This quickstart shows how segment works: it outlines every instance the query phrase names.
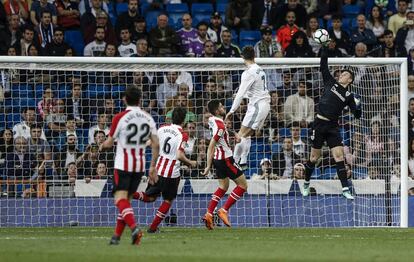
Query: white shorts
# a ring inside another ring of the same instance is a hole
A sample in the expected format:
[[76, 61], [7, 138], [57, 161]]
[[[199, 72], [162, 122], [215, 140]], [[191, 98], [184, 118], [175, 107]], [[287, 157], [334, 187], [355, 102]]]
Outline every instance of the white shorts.
[[250, 128], [254, 130], [257, 130], [262, 128], [267, 117], [270, 111], [270, 100], [266, 99], [263, 99], [254, 104], [249, 104], [247, 110], [246, 114], [241, 125]]

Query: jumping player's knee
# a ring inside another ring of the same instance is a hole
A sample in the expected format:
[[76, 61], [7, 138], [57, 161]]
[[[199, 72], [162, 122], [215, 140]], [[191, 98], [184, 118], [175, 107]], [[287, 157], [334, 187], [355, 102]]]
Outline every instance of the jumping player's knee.
[[237, 184], [236, 185], [244, 189], [244, 190], [248, 190], [246, 189], [248, 188], [247, 181], [244, 175], [243, 175], [239, 177], [235, 180], [233, 181]]

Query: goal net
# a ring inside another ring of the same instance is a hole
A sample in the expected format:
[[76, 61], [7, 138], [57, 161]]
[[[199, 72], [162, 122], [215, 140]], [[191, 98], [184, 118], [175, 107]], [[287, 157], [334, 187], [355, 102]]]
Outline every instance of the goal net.
[[[97, 148], [108, 133], [112, 117], [125, 108], [122, 101], [123, 92], [128, 85], [133, 85], [143, 90], [142, 108], [152, 115], [158, 126], [170, 122], [172, 109], [181, 106], [188, 108], [185, 129], [190, 138], [186, 155], [199, 163], [196, 169], [182, 168], [182, 177], [177, 198], [163, 225], [199, 227], [209, 201], [218, 184], [214, 170], [207, 178], [200, 175], [206, 163], [206, 152], [211, 135], [207, 123], [209, 115], [205, 105], [212, 99], [220, 99], [228, 110], [239, 85], [244, 66], [241, 59], [179, 59], [175, 58], [121, 59], [97, 58], [93, 60], [84, 58], [14, 57], [0, 57], [0, 106], [1, 153], [0, 164], [0, 227], [15, 226], [113, 226], [117, 214], [111, 197], [114, 151], [98, 152]], [[328, 227], [407, 226], [407, 188], [413, 186], [407, 178], [407, 124], [406, 67], [404, 59], [329, 59], [330, 69], [334, 76], [343, 68], [351, 69], [355, 74], [355, 81], [349, 91], [361, 95], [363, 112], [361, 119], [355, 119], [347, 108], [340, 119], [340, 131], [343, 139], [348, 177], [355, 200], [350, 201], [343, 198], [332, 155], [326, 145], [312, 177], [310, 197], [302, 197], [303, 179], [303, 165], [309, 157], [311, 129], [314, 118], [314, 107], [318, 105], [323, 89], [318, 59], [257, 59], [267, 74], [267, 87], [271, 95], [271, 111], [263, 129], [253, 137], [247, 163], [248, 192], [229, 212], [232, 225], [242, 227]], [[161, 200], [150, 203], [133, 200], [136, 217], [141, 225], [148, 225], [153, 218]], [[226, 123], [234, 146], [234, 133], [239, 131], [247, 106], [247, 101], [243, 101], [232, 122]], [[148, 182], [144, 176], [138, 190], [144, 191]], [[147, 167], [151, 156], [149, 148], [146, 155]]]

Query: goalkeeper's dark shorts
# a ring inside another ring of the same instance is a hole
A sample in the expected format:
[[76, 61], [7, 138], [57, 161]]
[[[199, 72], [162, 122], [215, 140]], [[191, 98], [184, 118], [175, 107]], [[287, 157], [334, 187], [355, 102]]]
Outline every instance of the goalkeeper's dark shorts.
[[127, 172], [120, 170], [116, 169], [114, 170], [113, 183], [113, 193], [117, 192], [118, 191], [128, 191], [128, 194], [132, 194], [137, 191], [139, 185], [142, 177], [144, 174], [144, 172], [137, 172], [139, 173], [131, 172]]
[[312, 147], [316, 149], [321, 149], [325, 141], [326, 141], [329, 148], [333, 148], [339, 146], [343, 146], [342, 139], [340, 133], [339, 124], [335, 121], [328, 121], [320, 119], [316, 116], [313, 124], [313, 128], [311, 137]]
[[159, 176], [158, 175], [158, 180], [156, 184], [152, 185], [148, 184], [148, 185], [145, 192], [146, 195], [152, 197], [158, 197], [162, 194], [163, 199], [171, 201], [175, 199], [177, 195], [178, 191], [178, 187], [180, 182], [180, 177], [174, 178], [167, 178]]

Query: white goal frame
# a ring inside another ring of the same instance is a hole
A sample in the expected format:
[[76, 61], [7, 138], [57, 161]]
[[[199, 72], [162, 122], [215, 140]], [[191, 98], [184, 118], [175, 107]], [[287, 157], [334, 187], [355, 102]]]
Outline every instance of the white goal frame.
[[[123, 71], [126, 66], [130, 70], [137, 66], [137, 70], [142, 70], [147, 65], [152, 65], [151, 71], [171, 71], [176, 70], [173, 65], [184, 65], [181, 70], [184, 70], [194, 64], [204, 64], [208, 67], [224, 67], [227, 65], [241, 65], [244, 61], [240, 58], [117, 58], [95, 57], [39, 57], [5, 56], [0, 56], [0, 64], [13, 64], [18, 67], [24, 68], [35, 69], [35, 64], [64, 64], [66, 69], [71, 69], [71, 64], [97, 64], [96, 72], [106, 70], [105, 64], [117, 64], [121, 66], [111, 69], [113, 71]], [[401, 129], [400, 136], [401, 171], [400, 228], [408, 228], [408, 120], [408, 83], [407, 58], [329, 58], [329, 66], [342, 65], [400, 65], [400, 125]], [[318, 65], [321, 59], [317, 58], [257, 58], [256, 62], [260, 65]]]

